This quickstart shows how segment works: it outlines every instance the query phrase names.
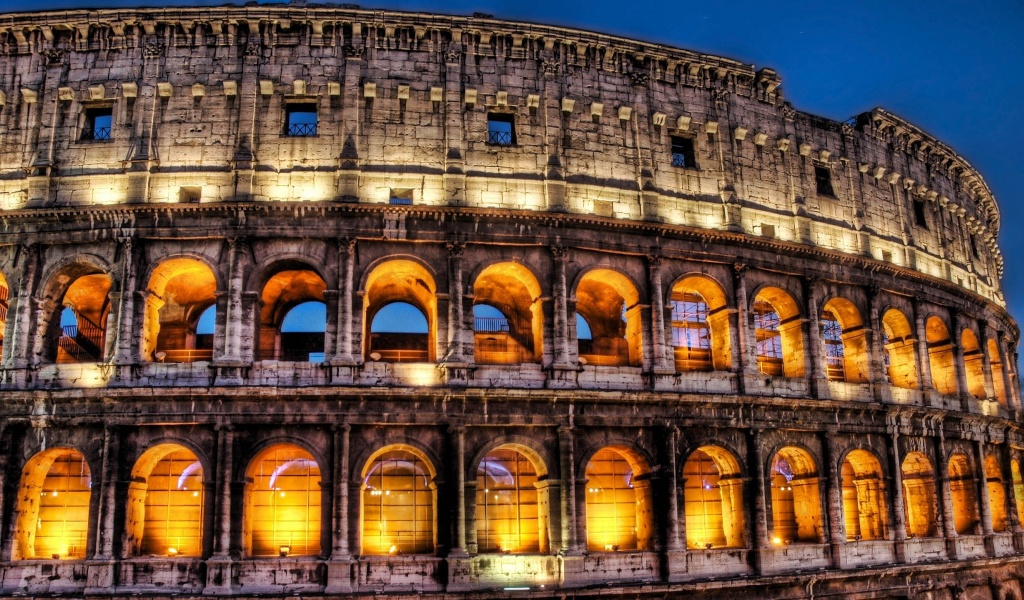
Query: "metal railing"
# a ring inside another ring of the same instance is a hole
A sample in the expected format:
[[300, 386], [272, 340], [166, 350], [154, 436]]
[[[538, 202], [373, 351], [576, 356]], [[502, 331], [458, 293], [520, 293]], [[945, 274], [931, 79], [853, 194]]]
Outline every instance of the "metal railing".
[[380, 350], [372, 350], [372, 352], [380, 355], [379, 361], [384, 362], [429, 362], [429, 354], [427, 350], [399, 349], [382, 349]]
[[318, 125], [315, 123], [292, 123], [287, 125], [286, 135], [292, 137], [305, 137], [316, 136]]
[[82, 130], [81, 140], [91, 141], [106, 141], [111, 139], [111, 127], [100, 127], [90, 128], [88, 127]]
[[212, 360], [213, 351], [210, 349], [166, 349], [160, 351], [164, 353], [163, 363], [189, 363]]
[[77, 324], [60, 327], [62, 334], [58, 341], [58, 347], [66, 353], [67, 358], [57, 362], [95, 362], [101, 360], [104, 332], [100, 327], [81, 314], [76, 314]]
[[474, 331], [478, 333], [486, 333], [509, 332], [510, 328], [508, 319], [501, 317], [474, 317]]
[[681, 153], [672, 153], [672, 166], [676, 167], [689, 168], [693, 167], [694, 160], [688, 160], [688, 155]]
[[307, 349], [278, 349], [273, 350], [266, 350], [258, 352], [257, 360], [268, 361], [300, 362], [321, 363], [325, 362], [325, 353], [321, 350], [319, 351]]
[[491, 130], [488, 134], [488, 144], [500, 146], [513, 146], [513, 140], [512, 133], [510, 132]]

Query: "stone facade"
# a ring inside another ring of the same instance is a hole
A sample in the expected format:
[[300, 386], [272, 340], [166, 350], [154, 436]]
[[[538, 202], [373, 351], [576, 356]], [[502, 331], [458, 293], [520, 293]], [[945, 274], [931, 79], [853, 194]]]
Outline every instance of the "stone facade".
[[[949, 147], [881, 108], [843, 124], [799, 112], [785, 102], [776, 72], [674, 48], [569, 29], [471, 18], [281, 4], [277, 6], [32, 13], [0, 15], [0, 266], [2, 337], [0, 441], [0, 590], [5, 594], [49, 595], [465, 594], [492, 597], [523, 586], [535, 597], [822, 597], [1020, 599], [1024, 570], [1024, 434], [1016, 355], [1019, 332], [1001, 297], [998, 207], [980, 175]], [[288, 316], [309, 305], [323, 312], [320, 326], [295, 329]]]

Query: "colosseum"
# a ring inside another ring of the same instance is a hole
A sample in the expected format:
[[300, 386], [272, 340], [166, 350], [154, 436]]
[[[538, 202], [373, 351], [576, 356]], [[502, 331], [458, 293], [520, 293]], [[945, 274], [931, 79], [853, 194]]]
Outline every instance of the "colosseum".
[[801, 112], [785, 101], [777, 72], [687, 50], [566, 28], [496, 20], [489, 15], [445, 16], [295, 4], [215, 8], [80, 10], [0, 15], [0, 390], [0, 595], [46, 597], [383, 595], [414, 598], [827, 598], [947, 600], [1021, 600], [1024, 575], [1024, 417], [1016, 369], [1019, 332], [1000, 291], [999, 210], [981, 175], [950, 147], [882, 108], [840, 123]]

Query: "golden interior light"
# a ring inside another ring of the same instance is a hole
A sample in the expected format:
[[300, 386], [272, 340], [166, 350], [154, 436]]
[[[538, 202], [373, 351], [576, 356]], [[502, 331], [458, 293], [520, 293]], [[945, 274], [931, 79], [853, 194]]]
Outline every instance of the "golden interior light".
[[689, 548], [734, 547], [743, 546], [743, 513], [742, 480], [739, 471], [739, 463], [731, 453], [719, 447], [705, 446], [693, 452], [687, 460], [683, 468], [687, 544]]
[[[128, 528], [132, 540], [137, 544], [136, 552], [142, 555], [199, 556], [202, 552], [203, 497], [197, 490], [203, 487], [203, 469], [194, 453], [179, 445], [163, 444], [150, 449], [139, 460], [133, 470], [133, 482], [129, 488]], [[144, 497], [144, 510], [140, 515], [137, 508]]]
[[82, 454], [72, 449], [54, 449], [39, 454], [29, 461], [23, 473], [19, 496], [14, 558], [24, 559], [48, 557], [55, 559], [75, 559], [84, 557], [87, 544], [91, 480], [89, 468]]
[[285, 547], [289, 556], [317, 555], [320, 551], [321, 523], [321, 478], [319, 466], [309, 452], [292, 445], [280, 445], [269, 448], [256, 457], [250, 465], [246, 475], [252, 480], [246, 519], [249, 524], [249, 548], [252, 556], [280, 556]]
[[637, 495], [633, 485], [634, 471], [630, 464], [619, 451], [611, 448], [604, 448], [596, 453], [591, 459], [586, 468], [586, 476], [593, 491], [587, 495], [586, 502], [588, 549], [601, 551], [607, 548], [626, 550], [634, 550], [638, 547], [637, 524]]
[[434, 525], [433, 510], [434, 496], [432, 471], [421, 457], [406, 449], [392, 448], [380, 453], [370, 461], [364, 470], [363, 513], [363, 553], [376, 555], [429, 553], [434, 551]]
[[480, 552], [538, 552], [540, 545], [540, 527], [536, 468], [526, 456], [512, 448], [502, 448], [490, 452], [481, 462], [477, 471], [478, 491], [476, 501], [477, 542]]

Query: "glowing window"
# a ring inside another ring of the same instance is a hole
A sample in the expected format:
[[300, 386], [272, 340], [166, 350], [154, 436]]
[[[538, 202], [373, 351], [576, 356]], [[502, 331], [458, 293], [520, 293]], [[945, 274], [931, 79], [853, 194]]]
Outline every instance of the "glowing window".
[[536, 470], [530, 460], [516, 450], [501, 449], [490, 452], [481, 462], [477, 472], [476, 513], [477, 539], [480, 552], [539, 552], [539, 533], [537, 478]]
[[391, 450], [380, 454], [368, 467], [364, 477], [363, 506], [363, 553], [369, 555], [434, 553], [433, 486], [428, 468], [420, 458], [411, 452], [400, 450]]
[[39, 558], [75, 559], [84, 558], [87, 545], [91, 483], [90, 471], [84, 458], [79, 452], [71, 450], [64, 452], [53, 460], [38, 491], [38, 510], [34, 534], [34, 557]]
[[844, 358], [844, 348], [842, 336], [843, 331], [840, 323], [832, 311], [823, 309], [819, 320], [827, 379], [835, 381], [845, 381]]
[[319, 466], [307, 451], [291, 446], [277, 446], [264, 451], [250, 467], [248, 476], [252, 479], [248, 520], [251, 530], [251, 552], [252, 556], [319, 555], [321, 538], [321, 480]]
[[687, 543], [688, 548], [700, 548], [721, 547], [727, 544], [724, 523], [723, 491], [719, 484], [721, 477], [718, 467], [709, 455], [697, 449], [687, 460], [683, 468]]
[[673, 295], [671, 302], [672, 343], [675, 348], [676, 363], [685, 370], [711, 370], [711, 331], [707, 322], [709, 308], [703, 297], [693, 291]]
[[763, 301], [756, 301], [753, 306], [756, 342], [756, 351], [759, 369], [763, 374], [779, 376], [783, 375], [783, 358], [781, 336], [779, 331], [780, 321], [779, 315], [769, 302]]
[[936, 535], [936, 488], [933, 468], [929, 460], [919, 452], [912, 452], [907, 455], [902, 464], [902, 478], [904, 490], [904, 508], [908, 535], [912, 537], [928, 537]]
[[794, 475], [788, 461], [778, 454], [771, 467], [770, 476], [773, 521], [772, 526], [773, 537], [784, 542], [797, 541], [798, 533], [794, 504], [793, 481]]
[[203, 493], [203, 471], [201, 465], [193, 453], [183, 448], [168, 454], [155, 464], [146, 480], [145, 497], [145, 518], [141, 554], [195, 556], [202, 555]]
[[371, 353], [381, 354], [380, 360], [388, 362], [426, 362], [429, 358], [428, 339], [429, 327], [426, 317], [417, 307], [405, 302], [393, 302], [382, 307], [374, 316], [370, 328], [371, 334], [370, 347]]
[[587, 483], [586, 502], [588, 549], [598, 551], [637, 550], [637, 497], [634, 488], [632, 467], [619, 452], [609, 448], [605, 448], [596, 453], [587, 465], [586, 472]]

